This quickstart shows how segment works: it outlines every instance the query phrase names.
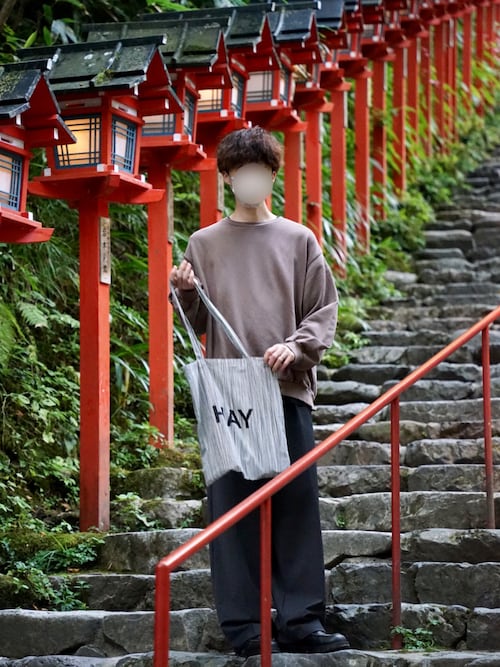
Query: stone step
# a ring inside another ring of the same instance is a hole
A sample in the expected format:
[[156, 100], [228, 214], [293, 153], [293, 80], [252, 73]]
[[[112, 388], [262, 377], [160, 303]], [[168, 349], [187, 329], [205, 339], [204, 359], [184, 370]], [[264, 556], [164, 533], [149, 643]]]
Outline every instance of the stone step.
[[[101, 569], [122, 573], [129, 572], [147, 574], [154, 574], [157, 562], [198, 533], [199, 529], [185, 529], [157, 530], [143, 532], [136, 532], [108, 534], [102, 547], [99, 556], [98, 564]], [[205, 547], [190, 558], [178, 569], [202, 569], [208, 566], [208, 549]]]
[[452, 341], [450, 334], [443, 332], [423, 329], [420, 331], [396, 330], [388, 331], [367, 331], [361, 335], [368, 341], [370, 346], [398, 346], [421, 345], [439, 345], [443, 347]]
[[[400, 418], [404, 420], [411, 420], [423, 422], [428, 422], [439, 421], [445, 419], [452, 421], [461, 422], [476, 420], [482, 416], [483, 404], [483, 399], [466, 399], [454, 401], [446, 400], [422, 401], [411, 401], [405, 402], [401, 401], [400, 408]], [[500, 398], [491, 398], [491, 414], [494, 419], [500, 419]], [[381, 419], [388, 418], [388, 408], [384, 408], [381, 413]]]
[[[483, 438], [468, 439], [448, 438], [430, 439], [415, 440], [400, 448], [400, 463], [411, 468], [428, 465], [451, 464], [484, 464], [484, 442]], [[360, 440], [345, 440], [340, 443], [318, 461], [318, 466], [333, 466], [378, 465], [391, 464], [390, 444], [377, 442]], [[494, 464], [500, 465], [500, 438], [495, 437], [492, 442]], [[320, 428], [315, 428], [317, 435], [323, 435]]]
[[395, 308], [394, 305], [375, 306], [368, 309], [368, 315], [369, 319], [382, 319], [395, 321], [404, 323], [408, 327], [412, 326], [418, 329], [421, 325], [422, 320], [430, 318], [437, 320], [452, 318], [471, 318], [476, 322], [493, 310], [497, 304], [492, 304], [475, 301], [466, 305], [462, 304], [439, 305], [433, 306], [429, 305], [423, 306], [403, 306]]
[[[401, 540], [405, 602], [434, 602], [445, 604], [461, 604], [467, 606], [500, 606], [495, 603], [486, 604], [485, 598], [479, 599], [480, 581], [484, 578], [484, 595], [500, 596], [500, 588], [495, 585], [500, 569], [500, 530], [472, 530], [430, 529], [403, 534]], [[332, 588], [335, 602], [383, 602], [391, 589], [388, 559], [390, 559], [391, 535], [387, 532], [337, 530], [323, 532], [323, 537], [327, 583]], [[55, 585], [62, 581], [85, 586], [82, 598], [90, 610], [122, 611], [150, 611], [154, 609], [154, 593], [155, 579], [153, 575], [94, 573], [58, 576], [51, 577]], [[214, 607], [209, 568], [176, 572], [171, 576], [171, 610]], [[444, 582], [448, 576], [449, 589], [426, 583], [426, 576], [442, 576]], [[496, 563], [487, 577], [482, 576], [489, 571], [486, 567], [467, 570], [468, 564], [490, 565]], [[429, 590], [431, 594], [449, 597], [424, 598], [418, 589]], [[365, 586], [358, 583], [370, 575], [373, 571], [373, 581]], [[430, 568], [429, 562], [443, 564], [443, 571]], [[426, 562], [427, 570], [417, 571], [422, 562]], [[457, 587], [454, 583], [464, 576], [464, 584]], [[364, 589], [360, 594], [352, 592], [357, 585]], [[345, 597], [347, 588], [353, 597], [349, 600]], [[465, 602], [465, 590], [472, 601]], [[459, 574], [453, 575], [452, 563]]]
[[[23, 610], [0, 611], [0, 622], [5, 631], [0, 638], [0, 651], [6, 658], [21, 658], [27, 656], [71, 655], [80, 651], [80, 656], [90, 653], [95, 658], [117, 657], [133, 653], [146, 653], [152, 649], [154, 616], [152, 612], [133, 613], [93, 612], [54, 612]], [[500, 651], [500, 637], [497, 631], [500, 620], [500, 609], [494, 609], [477, 607], [472, 609], [458, 605], [422, 604], [403, 603], [402, 626], [409, 628], [427, 628], [431, 631], [436, 645], [443, 648], [451, 648], [459, 645], [468, 650], [485, 650]], [[390, 639], [391, 616], [390, 603], [340, 604], [327, 609], [327, 627], [342, 632], [348, 637], [354, 649], [373, 649], [386, 647]], [[229, 652], [229, 648], [217, 624], [215, 612], [210, 609], [189, 609], [171, 612], [171, 650], [201, 653], [206, 652]], [[21, 635], [23, 639], [21, 646], [18, 640]]]
[[[350, 363], [338, 369], [323, 369], [318, 375], [319, 380], [318, 387], [324, 381], [342, 382], [347, 381], [380, 386], [391, 380], [402, 380], [411, 372], [417, 368], [415, 366], [390, 364], [360, 364]], [[426, 374], [422, 380], [458, 381], [463, 382], [482, 382], [482, 369], [480, 364], [458, 364], [447, 362], [442, 362]], [[491, 378], [500, 378], [500, 365], [491, 366]]]
[[[401, 492], [401, 530], [405, 532], [433, 528], [444, 528], [465, 529], [484, 528], [486, 524], [486, 509], [485, 494], [476, 492], [428, 491]], [[391, 531], [391, 495], [388, 491], [362, 495], [356, 494], [339, 498], [320, 497], [320, 511], [323, 530], [332, 530], [344, 528], [352, 530], [372, 530], [386, 532]], [[496, 528], [500, 526], [500, 494], [495, 494], [495, 508], [497, 520]]]
[[[478, 464], [453, 464], [451, 465], [426, 465], [413, 469], [403, 466], [400, 471], [401, 491], [485, 491], [485, 466]], [[352, 466], [318, 466], [318, 480], [320, 495], [324, 497], [332, 497], [336, 498], [350, 495], [374, 493], [391, 490], [391, 470], [389, 465], [354, 465]], [[494, 466], [494, 489], [500, 493], [500, 466]]]
[[500, 289], [498, 284], [485, 281], [486, 275], [472, 277], [475, 282], [466, 281], [468, 282], [442, 282], [434, 283], [425, 280], [420, 275], [420, 282], [407, 286], [406, 293], [410, 296], [420, 300], [425, 299], [429, 303], [457, 303], [464, 302], [469, 296], [469, 301], [474, 297], [489, 302], [490, 300], [494, 303], [498, 296]]
[[[273, 655], [273, 667], [394, 667], [470, 667], [498, 667], [500, 663], [500, 652], [441, 650], [432, 649], [432, 651], [400, 651], [386, 650], [374, 651], [358, 650], [340, 651], [336, 653], [303, 655], [285, 653]], [[0, 667], [153, 667], [153, 657], [152, 652], [108, 659], [85, 658], [74, 656], [48, 656], [44, 658], [31, 657], [20, 660], [0, 659]], [[258, 667], [260, 661], [258, 657], [251, 658], [246, 661], [235, 656], [210, 653], [192, 653], [171, 651], [169, 657], [169, 667], [239, 667], [243, 665], [250, 667]]]
[[459, 248], [465, 253], [466, 253], [474, 249], [474, 240], [470, 231], [461, 229], [456, 230], [434, 231], [424, 231], [424, 235], [426, 247], [431, 248]]
[[[407, 421], [422, 422], [439, 422], [445, 419], [459, 423], [476, 421], [482, 416], [483, 404], [482, 399], [464, 399], [460, 401], [446, 400], [408, 401], [400, 400], [400, 418]], [[346, 422], [368, 406], [368, 403], [359, 402], [339, 405], [319, 405], [314, 412], [314, 420], [316, 424], [329, 424]], [[500, 419], [500, 398], [491, 398], [491, 410], [493, 419]], [[388, 405], [371, 418], [371, 422], [388, 420], [390, 408]]]
[[[500, 609], [500, 562], [471, 564], [465, 563], [420, 562], [415, 564], [403, 565], [401, 569], [401, 588], [402, 600], [409, 603], [426, 604], [458, 605], [472, 609], [478, 607], [494, 609]], [[369, 604], [375, 602], [388, 603], [392, 600], [391, 585], [392, 570], [390, 562], [384, 563], [367, 560], [363, 562], [343, 562], [331, 570], [328, 582], [328, 601], [332, 604]]]
[[[385, 364], [408, 365], [419, 366], [427, 361], [436, 354], [441, 351], [444, 346], [440, 345], [382, 346], [367, 346], [351, 352], [351, 359], [359, 364]], [[477, 363], [480, 359], [476, 358], [475, 351], [467, 347], [461, 347], [447, 358], [448, 363], [457, 363], [464, 364]], [[492, 354], [491, 363], [496, 363], [495, 359]]]
[[[442, 438], [444, 439], [424, 439], [415, 441], [406, 445], [403, 461], [405, 465], [412, 467], [437, 464], [449, 464], [468, 463], [479, 464], [484, 462], [484, 442], [483, 438], [467, 439]], [[500, 438], [496, 437], [492, 440], [493, 458], [495, 463], [500, 465]]]
[[[415, 441], [425, 439], [475, 439], [484, 437], [484, 423], [482, 419], [465, 422], [450, 421], [424, 422], [405, 420], [400, 420], [400, 445], [404, 446]], [[386, 443], [390, 442], [390, 420], [364, 423], [346, 439], [350, 441], [359, 440]], [[324, 439], [342, 427], [344, 423], [327, 423], [316, 426], [315, 430], [320, 438]], [[492, 437], [500, 436], [500, 420], [494, 419], [492, 423]]]
[[[431, 631], [436, 647], [445, 648], [454, 648], [458, 646], [465, 650], [500, 651], [500, 635], [497, 630], [500, 625], [500, 609], [487, 609], [476, 607], [472, 611], [467, 607], [430, 604], [420, 605], [405, 603], [402, 609], [402, 627]], [[391, 616], [391, 604], [337, 605], [328, 609], [327, 627], [341, 632], [350, 638], [352, 647], [363, 650], [383, 647], [383, 641], [388, 643], [392, 621]], [[416, 662], [419, 666], [427, 664]]]

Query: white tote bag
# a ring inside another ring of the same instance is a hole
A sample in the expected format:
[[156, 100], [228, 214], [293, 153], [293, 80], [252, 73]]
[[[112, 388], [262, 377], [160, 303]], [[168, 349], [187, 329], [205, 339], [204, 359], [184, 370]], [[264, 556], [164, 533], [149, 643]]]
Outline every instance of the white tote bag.
[[196, 357], [195, 361], [185, 365], [183, 369], [190, 387], [197, 424], [203, 469], [206, 482], [208, 486], [229, 471], [239, 471], [246, 479], [253, 480], [272, 477], [286, 468], [290, 463], [286, 439], [282, 399], [277, 378], [261, 358], [250, 357], [235, 332], [210, 300], [197, 282], [196, 290], [212, 317], [217, 321], [240, 354], [242, 358], [205, 358], [199, 341], [183, 310], [172, 285], [172, 300], [188, 334]]

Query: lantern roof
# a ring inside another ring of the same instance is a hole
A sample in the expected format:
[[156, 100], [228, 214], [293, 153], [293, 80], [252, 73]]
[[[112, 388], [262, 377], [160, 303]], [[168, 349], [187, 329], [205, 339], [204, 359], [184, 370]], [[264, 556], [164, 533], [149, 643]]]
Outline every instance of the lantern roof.
[[344, 5], [344, 0], [323, 0], [320, 7], [316, 11], [317, 22], [320, 29], [338, 30], [343, 27]]
[[87, 41], [105, 41], [125, 38], [148, 37], [160, 35], [165, 35], [165, 42], [159, 47], [167, 67], [177, 66], [188, 67], [211, 67], [219, 63], [225, 51], [224, 37], [219, 23], [215, 21], [208, 22], [204, 19], [187, 17], [190, 21], [181, 21], [177, 18], [160, 18], [154, 21], [137, 21], [122, 23], [117, 22], [98, 24], [89, 24], [83, 28], [88, 30]]
[[273, 5], [272, 11], [268, 11], [268, 18], [274, 41], [278, 49], [284, 49], [294, 64], [304, 64], [322, 61], [322, 49], [319, 36], [316, 16], [317, 2], [298, 2], [294, 1], [290, 3]]
[[[52, 90], [56, 93], [72, 93], [91, 90], [101, 91], [119, 89], [131, 89], [147, 81], [149, 70], [156, 58], [161, 58], [157, 47], [165, 40], [162, 36], [134, 38], [95, 42], [78, 43], [47, 47], [37, 47], [21, 50], [18, 54], [22, 59], [43, 60], [51, 59], [53, 65], [48, 76]], [[170, 80], [162, 63], [160, 67], [153, 67], [156, 76], [164, 80], [156, 82], [160, 85], [170, 84]]]
[[216, 22], [224, 33], [227, 49], [243, 49], [251, 53], [255, 51], [263, 39], [267, 20], [266, 15], [268, 10], [272, 7], [272, 3], [259, 3], [250, 5], [200, 9], [180, 12], [176, 11], [152, 14], [144, 14], [141, 18], [146, 21], [151, 21], [155, 22], [162, 18], [178, 21], [191, 21], [195, 18], [204, 21]]
[[49, 62], [34, 62], [30, 61], [5, 64], [0, 66], [0, 120], [13, 121], [20, 115], [23, 127], [28, 131], [26, 143], [33, 147], [74, 142], [74, 137], [59, 114], [59, 106], [49, 86], [46, 76], [43, 72], [49, 66]]

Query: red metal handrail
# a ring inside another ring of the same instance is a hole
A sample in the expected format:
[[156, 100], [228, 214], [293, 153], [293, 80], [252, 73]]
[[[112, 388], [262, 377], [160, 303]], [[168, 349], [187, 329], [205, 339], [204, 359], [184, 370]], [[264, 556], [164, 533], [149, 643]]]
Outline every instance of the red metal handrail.
[[[156, 570], [154, 659], [154, 667], [168, 667], [169, 662], [170, 596], [170, 575], [180, 564], [257, 508], [261, 506], [261, 667], [271, 667], [271, 497], [313, 464], [382, 409], [390, 404], [391, 467], [392, 563], [392, 627], [401, 626], [400, 543], [400, 449], [399, 398], [402, 393], [479, 333], [482, 333], [483, 404], [487, 517], [487, 528], [495, 528], [490, 374], [489, 327], [500, 315], [499, 306], [402, 380], [391, 388], [304, 456], [192, 538], [158, 562]], [[393, 647], [398, 648], [401, 638], [394, 636]]]

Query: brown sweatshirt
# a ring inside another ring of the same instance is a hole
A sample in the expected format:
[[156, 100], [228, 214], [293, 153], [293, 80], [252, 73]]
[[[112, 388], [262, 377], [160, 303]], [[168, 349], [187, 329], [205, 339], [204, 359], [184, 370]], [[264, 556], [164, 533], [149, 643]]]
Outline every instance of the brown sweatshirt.
[[[239, 222], [227, 218], [192, 234], [185, 255], [208, 295], [239, 336], [251, 356], [263, 356], [266, 349], [277, 343], [286, 343], [295, 355], [295, 361], [284, 371], [278, 374], [282, 394], [300, 399], [312, 406], [316, 392], [316, 367], [324, 351], [332, 343], [336, 327], [338, 298], [334, 280], [313, 233], [304, 226], [290, 220], [279, 217], [269, 221], [253, 223]], [[197, 333], [206, 335], [206, 355], [210, 358], [224, 358], [237, 357], [238, 353], [218, 325], [211, 318], [194, 290], [179, 292], [179, 297], [187, 315]]]

